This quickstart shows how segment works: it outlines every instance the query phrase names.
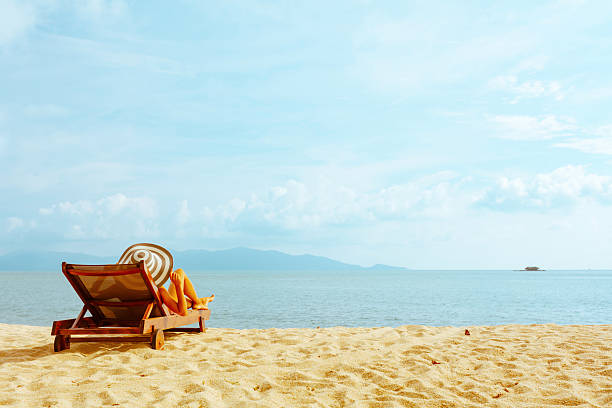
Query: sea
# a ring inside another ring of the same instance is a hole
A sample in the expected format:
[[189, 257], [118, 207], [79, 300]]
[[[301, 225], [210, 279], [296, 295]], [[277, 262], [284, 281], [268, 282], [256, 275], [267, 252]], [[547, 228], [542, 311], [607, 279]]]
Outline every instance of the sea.
[[[567, 324], [612, 324], [612, 270], [562, 270], [532, 271], [488, 270], [409, 270], [404, 271], [283, 272], [249, 271], [216, 272], [218, 273], [187, 271], [200, 296], [217, 295], [210, 305], [211, 315], [206, 327], [238, 328], [304, 328], [341, 326], [360, 327], [400, 326], [404, 325], [463, 326], [546, 323]], [[76, 317], [83, 304], [60, 271], [50, 272], [0, 272], [2, 291], [0, 298], [0, 323], [51, 326], [53, 321]]]

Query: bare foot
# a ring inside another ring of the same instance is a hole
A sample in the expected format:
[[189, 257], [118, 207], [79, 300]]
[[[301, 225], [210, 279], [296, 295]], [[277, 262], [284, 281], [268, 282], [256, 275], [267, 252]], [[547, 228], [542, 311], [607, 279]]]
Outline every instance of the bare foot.
[[216, 295], [212, 294], [211, 296], [207, 297], [203, 297], [199, 299], [199, 301], [193, 303], [192, 307], [193, 309], [202, 310], [207, 310], [208, 308], [207, 306], [209, 302], [213, 301]]

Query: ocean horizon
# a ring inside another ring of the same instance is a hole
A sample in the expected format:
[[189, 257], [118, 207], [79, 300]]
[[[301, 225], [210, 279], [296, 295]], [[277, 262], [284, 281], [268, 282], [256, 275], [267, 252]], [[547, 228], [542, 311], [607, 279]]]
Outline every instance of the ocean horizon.
[[[463, 270], [444, 270], [297, 272], [260, 271], [188, 272], [198, 293], [202, 297], [215, 292], [216, 298], [210, 305], [212, 315], [206, 326], [242, 329], [251, 328], [332, 327], [336, 326], [367, 327], [414, 325], [441, 326], [470, 326], [549, 323], [564, 324], [612, 324], [612, 270], [549, 270], [545, 271]], [[0, 323], [48, 326], [55, 320], [75, 318], [83, 305], [61, 272], [52, 272], [2, 272], [6, 294], [0, 300]]]

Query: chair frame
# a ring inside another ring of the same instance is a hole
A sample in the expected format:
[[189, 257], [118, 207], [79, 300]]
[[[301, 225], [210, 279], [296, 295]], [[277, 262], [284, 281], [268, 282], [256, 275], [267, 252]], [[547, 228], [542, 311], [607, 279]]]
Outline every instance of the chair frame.
[[[62, 263], [62, 271], [82, 301], [84, 305], [77, 317], [73, 319], [53, 321], [51, 334], [55, 336], [54, 345], [54, 351], [58, 352], [70, 348], [70, 343], [85, 342], [150, 342], [153, 349], [162, 349], [164, 344], [164, 331], [191, 332], [205, 332], [205, 320], [210, 319], [210, 310], [188, 310], [185, 316], [179, 315], [172, 312], [163, 303], [158, 290], [145, 266], [142, 261], [128, 269], [103, 271], [93, 271], [79, 270], [78, 266], [106, 266], [110, 267], [114, 265], [79, 265]], [[152, 300], [110, 302], [95, 300], [89, 294], [80, 281], [76, 276], [116, 276], [130, 274], [140, 274], [149, 290]], [[147, 306], [141, 320], [126, 320], [105, 318], [98, 306], [123, 307]], [[161, 316], [157, 317], [149, 317], [156, 305]], [[183, 328], [179, 327], [198, 322], [199, 328]], [[91, 317], [84, 317], [87, 311], [91, 313]], [[107, 336], [109, 335], [124, 335], [122, 336]], [[72, 337], [76, 335], [82, 337]]]

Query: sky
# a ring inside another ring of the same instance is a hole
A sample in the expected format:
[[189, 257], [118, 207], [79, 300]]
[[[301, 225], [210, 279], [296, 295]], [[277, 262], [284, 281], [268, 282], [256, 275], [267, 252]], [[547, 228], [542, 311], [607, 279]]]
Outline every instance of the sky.
[[445, 1], [307, 1], [208, 1], [46, 0], [34, 1], [0, 0], [0, 254], [21, 250], [66, 251], [118, 256], [132, 242], [155, 242], [174, 250], [246, 247], [319, 255], [362, 265], [381, 263], [415, 268], [516, 268], [532, 265], [550, 268], [612, 268], [612, 2], [571, 0], [531, 2]]

